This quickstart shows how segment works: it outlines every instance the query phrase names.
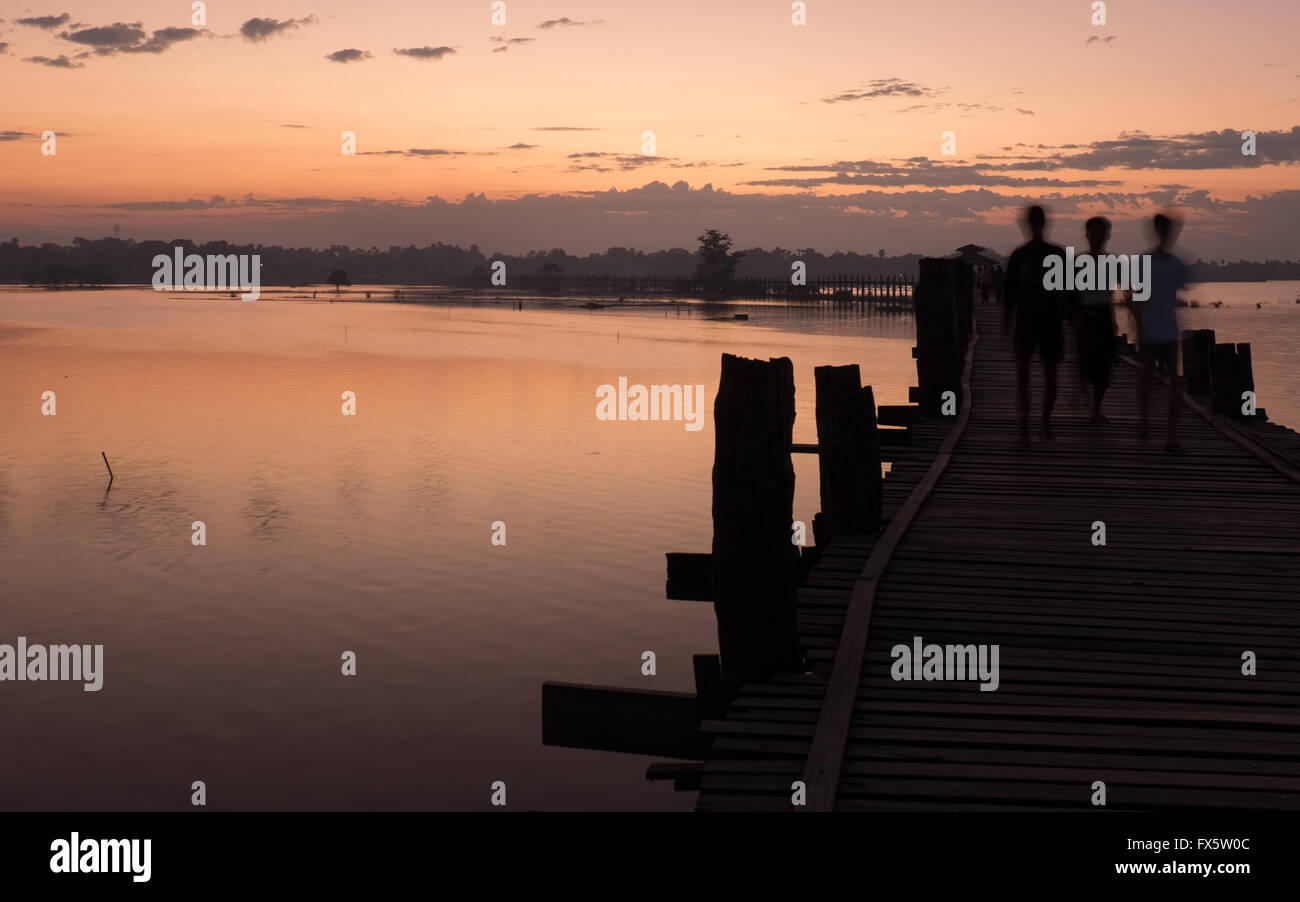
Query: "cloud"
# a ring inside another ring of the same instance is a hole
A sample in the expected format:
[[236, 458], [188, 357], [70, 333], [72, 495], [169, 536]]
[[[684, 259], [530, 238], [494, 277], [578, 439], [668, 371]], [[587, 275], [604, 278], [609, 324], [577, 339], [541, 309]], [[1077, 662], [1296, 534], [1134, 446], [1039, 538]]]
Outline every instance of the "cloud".
[[56, 16], [51, 15], [47, 16], [37, 16], [17, 19], [16, 24], [23, 25], [49, 30], [65, 24], [70, 21], [70, 15], [66, 12]]
[[947, 188], [971, 186], [1014, 188], [1103, 188], [1121, 184], [1113, 180], [1050, 177], [1042, 174], [1062, 170], [1099, 171], [1115, 169], [1149, 171], [1224, 169], [1300, 163], [1300, 125], [1288, 130], [1257, 132], [1257, 156], [1242, 156], [1241, 129], [1155, 137], [1140, 132], [1122, 133], [1115, 139], [1057, 146], [1017, 144], [1002, 155], [981, 154], [974, 163], [956, 163], [920, 157], [889, 161], [861, 160], [767, 167], [769, 171], [789, 174], [744, 183], [753, 187], [810, 189], [830, 185], [888, 188], [916, 186]]
[[494, 36], [489, 39], [500, 45], [492, 49], [492, 53], [506, 52], [513, 46], [521, 45], [535, 41], [537, 39], [524, 37], [506, 38], [498, 36]]
[[[127, 209], [135, 231], [166, 230], [198, 240], [367, 247], [443, 241], [464, 246], [474, 235], [491, 235], [495, 250], [510, 253], [557, 246], [578, 254], [618, 246], [647, 249], [690, 247], [702, 221], [729, 231], [739, 248], [783, 246], [794, 233], [804, 245], [826, 252], [884, 246], [892, 252], [944, 253], [972, 241], [1005, 253], [1022, 240], [1015, 222], [1023, 206], [1040, 202], [1049, 208], [1049, 235], [1082, 239], [1082, 224], [1091, 215], [1106, 215], [1116, 223], [1115, 248], [1147, 247], [1146, 223], [1154, 209], [1175, 204], [1189, 214], [1180, 244], [1183, 257], [1295, 258], [1294, 223], [1300, 220], [1300, 190], [1285, 190], [1232, 202], [1175, 186], [1140, 192], [1069, 193], [974, 190], [855, 190], [828, 195], [748, 193], [652, 181], [640, 187], [491, 199], [477, 193], [459, 199], [390, 200], [304, 197], [135, 202], [107, 205], [67, 204], [60, 208], [110, 216]], [[15, 223], [27, 234], [41, 230], [40, 224]]]
[[140, 53], [161, 53], [174, 44], [192, 40], [205, 32], [201, 29], [186, 27], [167, 27], [153, 31], [148, 41], [138, 46], [121, 48], [123, 52]]
[[295, 29], [302, 25], [311, 24], [316, 21], [314, 16], [310, 15], [300, 19], [290, 19], [282, 21], [271, 18], [254, 17], [244, 22], [240, 27], [240, 34], [249, 41], [260, 41], [277, 34]]
[[398, 155], [408, 157], [423, 157], [456, 156], [466, 155], [465, 151], [455, 151], [438, 148], [412, 148], [404, 150], [361, 151], [357, 155]]
[[110, 52], [114, 49], [140, 44], [146, 38], [141, 22], [123, 23], [118, 22], [108, 26], [82, 28], [76, 31], [60, 33], [59, 37], [65, 40], [98, 48], [108, 48]]
[[6, 53], [9, 46], [7, 42], [0, 42], [0, 54]]
[[[567, 159], [574, 161], [568, 168], [569, 172], [588, 171], [599, 172], [630, 171], [647, 166], [674, 166], [679, 169], [684, 165], [699, 165], [675, 163], [675, 158], [644, 155], [640, 154], [621, 154], [606, 152], [578, 152], [568, 154]], [[575, 162], [580, 160], [589, 162]]]
[[558, 27], [584, 27], [599, 24], [604, 20], [579, 21], [573, 20], [567, 17], [563, 17], [555, 19], [550, 19], [543, 22], [536, 26], [540, 30], [549, 30]]
[[1259, 131], [1256, 136], [1257, 156], [1242, 156], [1242, 128], [1154, 137], [1142, 132], [1122, 133], [1117, 139], [1092, 142], [1076, 153], [1054, 153], [1048, 158], [1056, 167], [1089, 170], [1112, 168], [1131, 169], [1223, 169], [1300, 163], [1300, 126], [1294, 126], [1288, 131]]
[[933, 96], [938, 92], [913, 82], [891, 77], [872, 80], [861, 88], [842, 92], [823, 99], [825, 104], [898, 96], [916, 97]]
[[456, 53], [454, 48], [446, 46], [431, 47], [427, 46], [407, 48], [394, 48], [393, 53], [420, 60], [439, 60], [448, 55]]
[[344, 63], [368, 59], [372, 56], [369, 52], [353, 48], [347, 48], [330, 53], [326, 55], [327, 59], [333, 62]]
[[555, 126], [550, 126], [546, 127], [535, 127], [530, 130], [537, 131], [568, 132], [576, 132], [599, 131], [599, 128], [583, 127]]
[[980, 103], [952, 102], [937, 102], [916, 104], [897, 110], [898, 113], [918, 112], [918, 111], [934, 113], [948, 111], [952, 111], [963, 117], [968, 117], [980, 112], [991, 113], [1001, 112], [1004, 108], [996, 105]]
[[226, 198], [219, 196], [214, 196], [206, 201], [195, 198], [191, 198], [185, 201], [147, 201], [114, 203], [104, 205], [109, 209], [144, 211], [163, 211], [215, 209], [224, 207], [228, 205]]
[[0, 131], [0, 142], [15, 141], [35, 137], [35, 134], [12, 130]]
[[828, 164], [803, 164], [773, 167], [768, 170], [796, 173], [801, 175], [748, 181], [746, 185], [758, 187], [809, 188], [832, 185], [884, 188], [919, 186], [934, 188], [949, 188], [969, 186], [1027, 188], [1093, 188], [1119, 185], [1119, 181], [1090, 179], [1067, 180], [1041, 176], [1029, 177], [1000, 174], [1010, 169], [1023, 168], [1018, 165], [990, 163], [965, 164], [940, 161], [921, 157], [893, 162], [868, 160], [839, 161]]
[[202, 29], [186, 27], [167, 27], [155, 30], [145, 41], [146, 33], [141, 22], [123, 23], [119, 22], [108, 26], [93, 27], [74, 25], [74, 30], [61, 32], [59, 37], [70, 42], [93, 47], [96, 55], [111, 55], [117, 53], [162, 53], [174, 44], [191, 40], [205, 33]]
[[509, 146], [508, 149], [517, 150], [528, 150], [537, 148], [539, 145], [523, 143], [524, 142], [518, 142]]
[[65, 55], [61, 55], [56, 58], [52, 58], [41, 56], [37, 56], [24, 58], [24, 61], [48, 66], [58, 68], [72, 69], [75, 68], [84, 68], [84, 64], [79, 62], [74, 62]]
[[311, 127], [305, 125], [288, 123], [289, 124], [282, 124], [278, 127], [284, 128], [303, 129], [307, 129]]

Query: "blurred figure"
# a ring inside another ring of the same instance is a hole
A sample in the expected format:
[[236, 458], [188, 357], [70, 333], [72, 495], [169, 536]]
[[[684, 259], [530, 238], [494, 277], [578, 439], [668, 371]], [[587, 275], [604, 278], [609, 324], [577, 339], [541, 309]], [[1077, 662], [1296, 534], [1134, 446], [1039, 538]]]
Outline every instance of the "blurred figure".
[[[1092, 385], [1093, 395], [1091, 422], [1102, 425], [1108, 421], [1102, 412], [1102, 402], [1110, 381], [1113, 362], [1116, 328], [1113, 306], [1113, 289], [1078, 290], [1074, 320], [1079, 357], [1081, 381]], [[1111, 235], [1111, 223], [1105, 217], [1092, 217], [1085, 225], [1085, 233], [1088, 243], [1087, 255], [1096, 260], [1105, 253], [1105, 246]], [[1101, 269], [1099, 264], [1096, 270], [1100, 276]]]
[[1153, 217], [1152, 226], [1158, 244], [1150, 252], [1150, 296], [1146, 302], [1134, 301], [1130, 292], [1126, 300], [1136, 323], [1143, 369], [1139, 384], [1140, 438], [1149, 437], [1149, 403], [1150, 385], [1154, 372], [1169, 378], [1169, 394], [1166, 424], [1165, 447], [1168, 453], [1179, 453], [1183, 450], [1176, 437], [1176, 426], [1181, 407], [1181, 380], [1178, 375], [1178, 344], [1180, 333], [1176, 310], [1177, 292], [1186, 285], [1186, 266], [1171, 250], [1181, 228], [1181, 221], [1162, 213]]
[[1042, 206], [1034, 205], [1027, 209], [1024, 223], [1030, 235], [1029, 241], [1015, 250], [1008, 261], [1004, 289], [1006, 324], [1014, 323], [1014, 342], [1016, 357], [1017, 403], [1019, 422], [1018, 449], [1026, 450], [1030, 447], [1029, 424], [1030, 391], [1029, 378], [1032, 356], [1037, 350], [1043, 369], [1045, 385], [1040, 435], [1047, 440], [1054, 439], [1050, 419], [1057, 394], [1057, 367], [1064, 353], [1064, 335], [1061, 316], [1062, 304], [1068, 302], [1067, 291], [1051, 291], [1044, 286], [1045, 259], [1056, 254], [1064, 261], [1065, 249], [1044, 241], [1046, 217]]
[[981, 267], [979, 273], [977, 281], [978, 289], [982, 304], [988, 304], [991, 288], [991, 277], [987, 267]]

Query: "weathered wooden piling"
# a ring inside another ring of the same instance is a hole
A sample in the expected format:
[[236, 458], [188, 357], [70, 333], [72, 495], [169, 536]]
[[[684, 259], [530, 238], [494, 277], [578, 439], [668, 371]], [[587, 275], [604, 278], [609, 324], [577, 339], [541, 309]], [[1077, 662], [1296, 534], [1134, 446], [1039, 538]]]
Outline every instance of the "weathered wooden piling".
[[1249, 391], [1253, 393], [1255, 388], [1253, 377], [1253, 369], [1250, 343], [1237, 343], [1237, 401], [1236, 416], [1243, 417], [1242, 408], [1242, 393]]
[[1219, 343], [1214, 345], [1210, 375], [1210, 386], [1211, 408], [1214, 413], [1237, 419], [1242, 419], [1243, 393], [1254, 389], [1250, 344]]
[[[816, 401], [822, 526], [826, 538], [841, 533], [875, 533], [879, 527], [881, 511], [881, 473], [876, 411], [872, 387], [861, 385], [859, 367], [855, 364], [846, 366], [823, 366], [815, 368]], [[817, 535], [817, 544], [824, 545], [823, 536]]]
[[961, 394], [961, 375], [964, 341], [962, 337], [965, 327], [959, 325], [958, 320], [964, 308], [965, 318], [969, 318], [969, 296], [965, 300], [964, 307], [960, 298], [969, 280], [968, 267], [959, 260], [926, 258], [919, 261], [920, 275], [916, 286], [913, 306], [916, 325], [918, 385], [917, 400], [925, 416], [936, 416], [942, 413], [944, 392], [952, 392], [959, 407]]
[[797, 667], [801, 658], [795, 610], [798, 552], [791, 540], [794, 482], [791, 448], [795, 413], [793, 369], [788, 357], [761, 361], [723, 354], [718, 392], [714, 405], [715, 435], [712, 508], [714, 532], [712, 545], [713, 589], [718, 628], [722, 677], [729, 698], [743, 682], [764, 680], [780, 670]]
[[722, 716], [725, 712], [727, 705], [727, 699], [723, 682], [719, 655], [709, 654], [695, 654], [693, 658], [693, 667], [696, 690], [697, 705], [701, 720], [712, 719]]
[[1182, 341], [1183, 369], [1188, 393], [1192, 395], [1210, 395], [1210, 378], [1215, 340], [1215, 331], [1208, 329], [1199, 330], [1187, 330], [1182, 333]]

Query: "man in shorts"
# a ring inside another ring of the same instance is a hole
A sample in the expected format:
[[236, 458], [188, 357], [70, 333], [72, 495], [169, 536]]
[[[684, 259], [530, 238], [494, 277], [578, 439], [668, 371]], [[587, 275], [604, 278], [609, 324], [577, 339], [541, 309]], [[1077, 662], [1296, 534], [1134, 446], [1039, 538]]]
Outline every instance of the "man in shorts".
[[1004, 289], [1007, 324], [1014, 322], [1014, 343], [1016, 359], [1017, 405], [1019, 420], [1018, 449], [1029, 449], [1030, 366], [1033, 354], [1037, 352], [1043, 368], [1045, 388], [1040, 434], [1047, 441], [1055, 437], [1049, 423], [1057, 392], [1057, 367], [1064, 354], [1063, 310], [1070, 300], [1066, 290], [1050, 290], [1044, 286], [1045, 259], [1054, 255], [1065, 258], [1064, 248], [1047, 243], [1043, 238], [1047, 218], [1042, 207], [1035, 204], [1027, 209], [1025, 220], [1031, 239], [1013, 252], [1008, 261]]
[[1145, 302], [1132, 300], [1131, 294], [1127, 301], [1136, 321], [1143, 372], [1139, 382], [1138, 400], [1140, 424], [1139, 434], [1142, 439], [1149, 437], [1149, 394], [1153, 373], [1168, 377], [1169, 391], [1166, 423], [1165, 450], [1170, 453], [1181, 453], [1183, 449], [1177, 441], [1176, 428], [1181, 406], [1182, 383], [1178, 375], [1178, 347], [1180, 332], [1176, 309], [1177, 292], [1186, 285], [1186, 267], [1171, 251], [1182, 223], [1165, 214], [1157, 214], [1151, 223], [1158, 245], [1150, 251], [1150, 296]]

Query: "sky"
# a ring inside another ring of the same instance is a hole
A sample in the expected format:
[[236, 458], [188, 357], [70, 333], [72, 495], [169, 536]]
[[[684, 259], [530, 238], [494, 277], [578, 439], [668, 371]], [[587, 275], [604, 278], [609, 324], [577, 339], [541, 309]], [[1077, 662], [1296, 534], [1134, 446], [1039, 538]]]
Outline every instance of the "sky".
[[[939, 254], [971, 241], [1005, 251], [1020, 240], [1015, 218], [1026, 203], [1042, 202], [1054, 220], [1049, 237], [1081, 244], [1083, 219], [1099, 213], [1116, 221], [1115, 246], [1145, 244], [1144, 221], [1169, 206], [1186, 215], [1183, 243], [1205, 258], [1300, 258], [1300, 56], [1294, 51], [1300, 4], [1278, 0], [1114, 0], [1101, 25], [1091, 0], [804, 0], [802, 26], [788, 0], [628, 0], [503, 0], [505, 24], [491, 1], [210, 0], [198, 26], [190, 0], [51, 0], [38, 5], [0, 3], [0, 240], [69, 243], [73, 237], [188, 238], [318, 247], [453, 244], [509, 253], [558, 247], [577, 254], [624, 246], [648, 250], [686, 246], [707, 226], [726, 230], [740, 247]], [[1241, 153], [1246, 130], [1255, 132], [1255, 155]], [[344, 131], [355, 135], [355, 154], [344, 154]]]

